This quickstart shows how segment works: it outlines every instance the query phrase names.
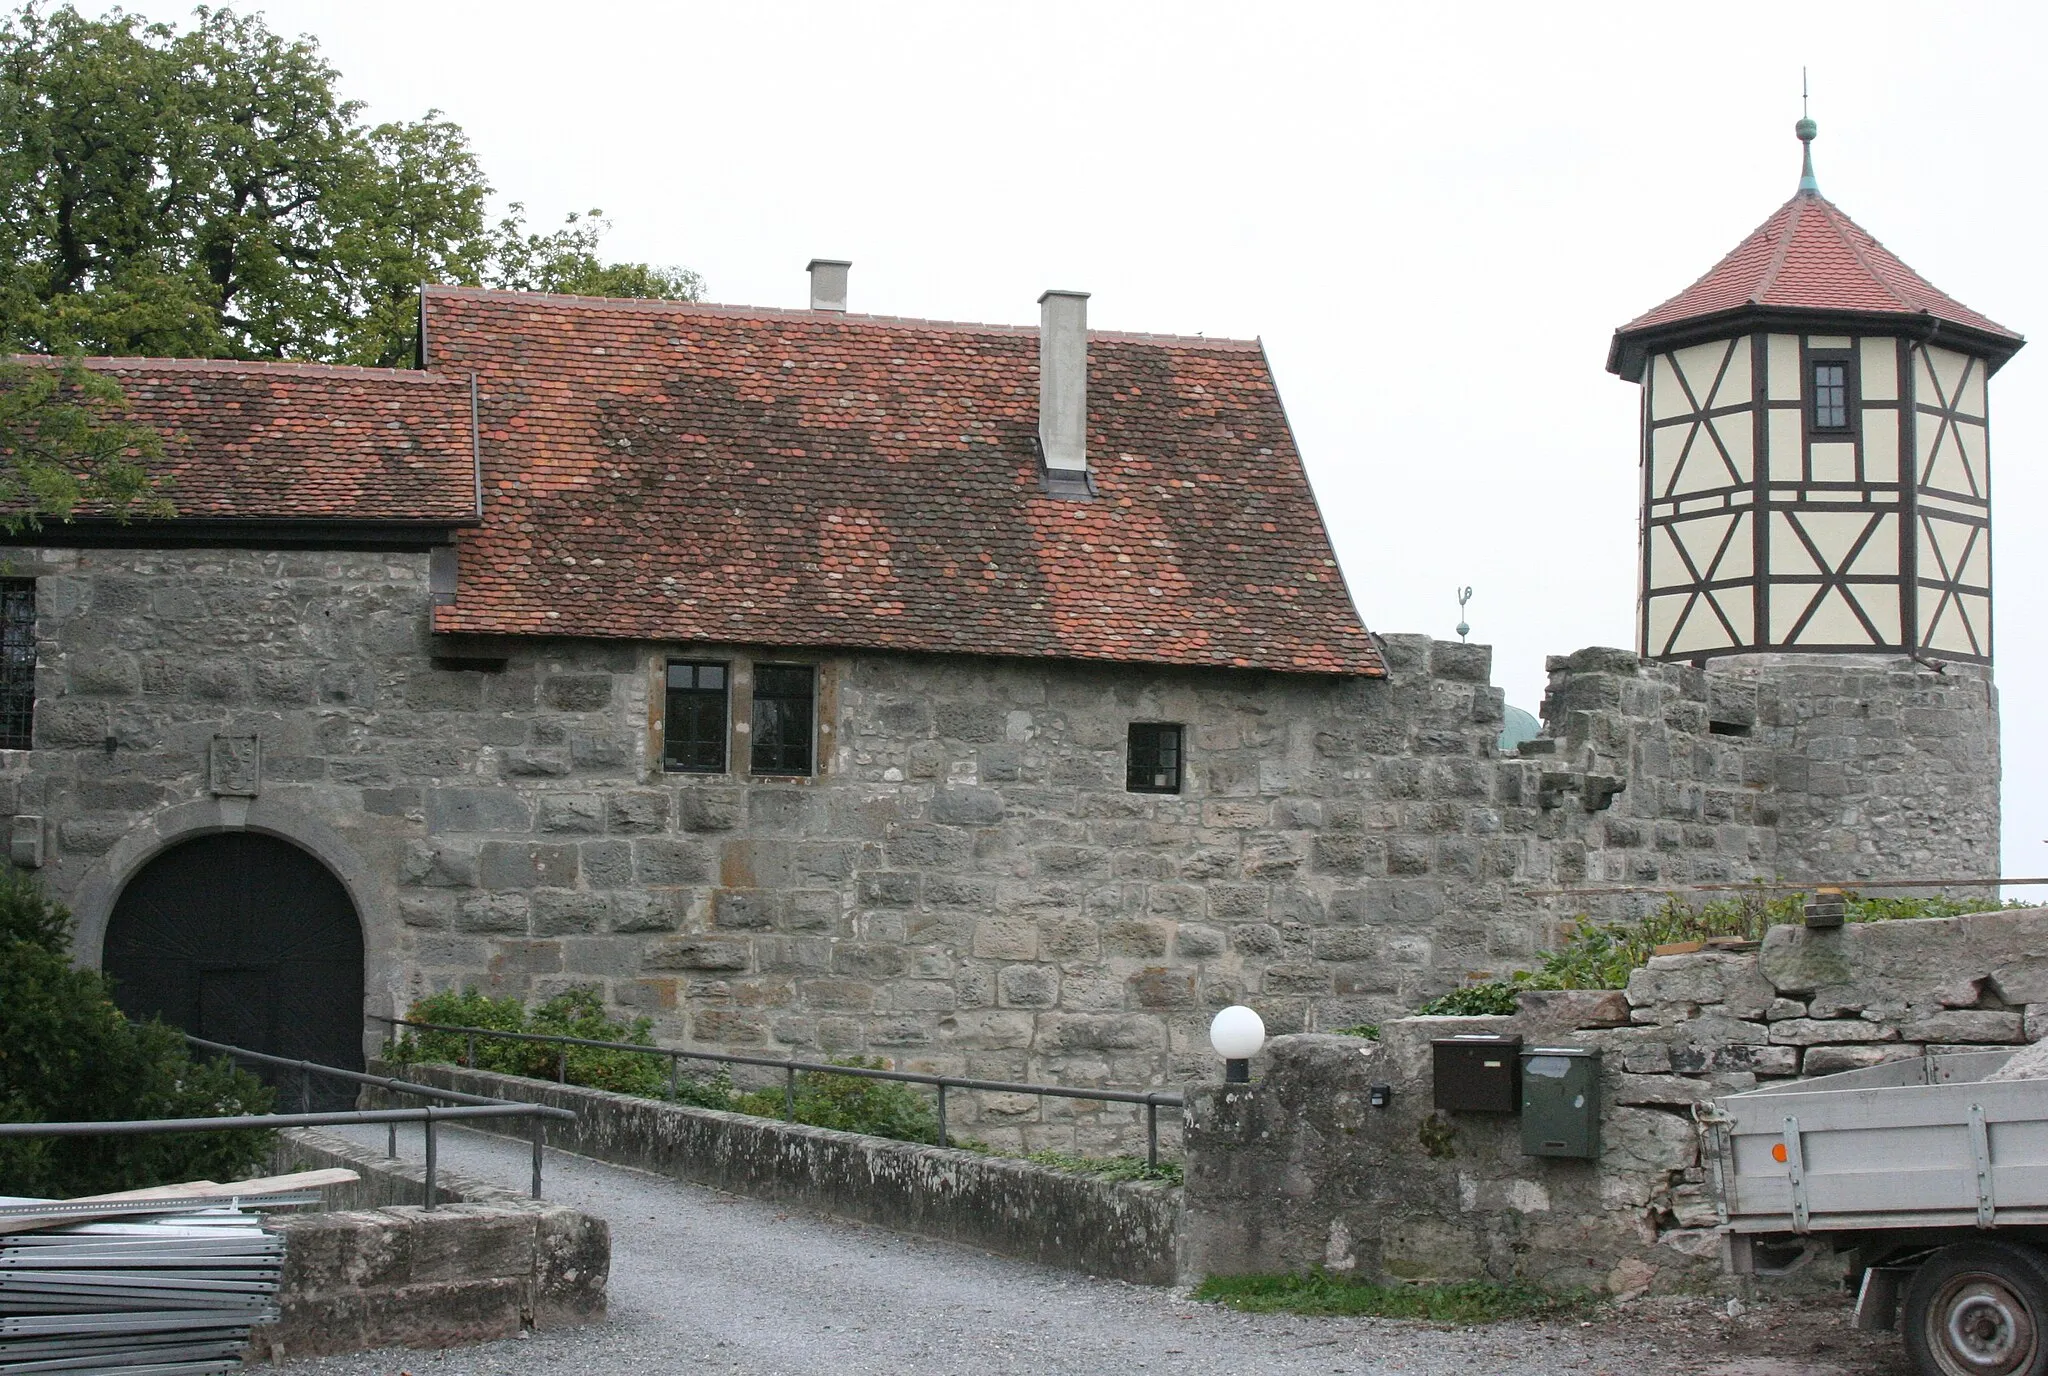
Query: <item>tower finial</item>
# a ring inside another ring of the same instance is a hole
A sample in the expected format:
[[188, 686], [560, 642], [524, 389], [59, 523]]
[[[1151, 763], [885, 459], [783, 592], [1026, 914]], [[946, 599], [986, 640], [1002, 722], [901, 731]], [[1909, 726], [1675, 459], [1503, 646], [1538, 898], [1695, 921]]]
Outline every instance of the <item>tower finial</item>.
[[1817, 126], [1808, 113], [1808, 90], [1806, 69], [1802, 66], [1802, 117], [1795, 126], [1795, 134], [1802, 143], [1803, 159], [1802, 173], [1798, 188], [1800, 192], [1818, 193], [1818, 187], [1813, 168], [1811, 147], [1817, 132]]

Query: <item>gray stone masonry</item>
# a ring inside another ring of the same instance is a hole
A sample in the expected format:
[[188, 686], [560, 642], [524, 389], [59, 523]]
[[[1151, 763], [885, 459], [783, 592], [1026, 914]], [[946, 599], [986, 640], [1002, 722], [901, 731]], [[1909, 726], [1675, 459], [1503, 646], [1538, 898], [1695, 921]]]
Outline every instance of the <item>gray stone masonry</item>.
[[[1298, 1271], [1314, 1266], [1394, 1278], [1520, 1277], [1555, 1289], [1678, 1290], [1720, 1285], [1715, 1203], [1691, 1113], [1694, 1104], [1772, 1079], [1820, 1075], [1938, 1051], [2022, 1044], [2048, 1026], [2048, 910], [2013, 910], [1954, 918], [1853, 924], [1830, 932], [1778, 926], [1754, 953], [1657, 956], [1620, 991], [1525, 993], [1514, 1017], [1397, 1019], [1382, 1026], [1382, 1041], [1326, 1036], [1280, 1037], [1254, 1066], [1257, 1084], [1203, 1087], [1190, 1094], [1185, 1145], [1184, 1269], [1192, 1275]], [[1515, 1116], [1437, 1112], [1432, 1106], [1432, 1039], [1473, 1031], [1521, 1033], [1530, 1044], [1583, 1046], [1602, 1052], [1602, 1156], [1596, 1161], [1523, 1157]], [[1371, 1108], [1367, 1092], [1373, 1083], [1392, 1085], [1391, 1104]], [[1839, 1280], [1821, 1261], [1802, 1282]]]
[[[1552, 662], [1548, 738], [1503, 761], [1494, 747], [1503, 711], [1487, 647], [1386, 636], [1387, 680], [954, 657], [534, 640], [448, 645], [431, 637], [425, 553], [49, 550], [17, 554], [14, 571], [39, 578], [36, 749], [0, 754], [0, 814], [79, 915], [79, 956], [95, 962], [120, 885], [162, 847], [205, 831], [249, 827], [304, 845], [342, 877], [366, 928], [368, 1012], [387, 1015], [429, 990], [464, 985], [531, 998], [589, 984], [671, 1044], [817, 1056], [871, 1055], [932, 1072], [1126, 1086], [1180, 1084], [1212, 1073], [1205, 1024], [1218, 1006], [1250, 1001], [1277, 1034], [1388, 1020], [1470, 974], [1519, 968], [1585, 900], [1529, 896], [1546, 885], [1677, 882], [1800, 873], [1823, 857], [1870, 869], [1975, 867], [1996, 835], [1995, 717], [1984, 681], [1907, 665], [1705, 673], [1597, 649]], [[801, 780], [750, 777], [743, 733], [752, 663], [765, 659], [819, 664], [818, 774]], [[732, 664], [735, 773], [663, 773], [659, 731], [664, 660], [677, 652]], [[963, 1132], [1007, 1149], [1099, 1150], [1133, 1143], [1135, 1109], [983, 1096], [960, 1105]], [[1124, 791], [1125, 734], [1134, 720], [1185, 725], [1186, 785], [1178, 797]], [[1817, 836], [1875, 835], [1875, 852], [1785, 831], [1791, 814]]]

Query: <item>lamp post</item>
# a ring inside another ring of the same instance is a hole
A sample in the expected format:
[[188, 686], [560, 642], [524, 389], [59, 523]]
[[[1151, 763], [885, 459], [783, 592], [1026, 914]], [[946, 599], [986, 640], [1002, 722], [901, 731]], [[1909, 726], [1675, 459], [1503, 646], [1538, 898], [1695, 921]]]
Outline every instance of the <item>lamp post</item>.
[[1243, 1005], [1233, 1005], [1220, 1011], [1211, 1023], [1211, 1038], [1214, 1049], [1225, 1061], [1225, 1083], [1249, 1083], [1249, 1058], [1258, 1052], [1265, 1039], [1265, 1027], [1257, 1012]]

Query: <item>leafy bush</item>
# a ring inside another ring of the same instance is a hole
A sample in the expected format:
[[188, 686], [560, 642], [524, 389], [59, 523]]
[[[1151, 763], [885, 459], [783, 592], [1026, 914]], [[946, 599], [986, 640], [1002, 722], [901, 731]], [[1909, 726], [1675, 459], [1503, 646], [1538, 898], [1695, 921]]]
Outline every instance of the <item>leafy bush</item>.
[[[529, 1010], [517, 997], [493, 998], [471, 988], [432, 994], [413, 1003], [406, 1016], [414, 1021], [510, 1032], [524, 1032], [653, 1046], [651, 1019], [642, 1017], [625, 1024], [608, 1016], [598, 990], [584, 986], [556, 996]], [[668, 1058], [606, 1048], [568, 1047], [565, 1080], [575, 1085], [654, 1098], [667, 1098], [669, 1082]], [[475, 1069], [555, 1081], [562, 1046], [480, 1036], [475, 1039]], [[432, 1062], [466, 1064], [469, 1038], [463, 1033], [410, 1029], [387, 1046], [386, 1055], [398, 1065]], [[731, 1108], [732, 1090], [729, 1076], [722, 1072], [704, 1078], [683, 1074], [677, 1080], [677, 1102], [721, 1109]]]
[[[220, 1116], [268, 1112], [272, 1090], [228, 1061], [194, 1062], [179, 1031], [159, 1023], [132, 1026], [114, 1003], [106, 977], [71, 967], [69, 953], [70, 914], [47, 898], [33, 875], [0, 867], [0, 1121], [53, 1122]], [[252, 1129], [227, 1132], [0, 1140], [0, 1193], [64, 1197], [206, 1178], [224, 1180], [242, 1179], [266, 1162], [274, 1137], [269, 1131]]]
[[1087, 1175], [1113, 1182], [1148, 1181], [1179, 1185], [1184, 1183], [1183, 1165], [1179, 1162], [1162, 1161], [1156, 1165], [1149, 1164], [1144, 1157], [1136, 1155], [1119, 1155], [1103, 1158], [1080, 1157], [1048, 1150], [1028, 1153], [1023, 1159], [1039, 1165], [1071, 1173]]
[[1334, 1035], [1350, 1036], [1373, 1040], [1379, 1040], [1381, 1035], [1379, 1024], [1358, 1024], [1334, 1029]]
[[[1772, 926], [1804, 922], [1805, 893], [1792, 893], [1773, 898], [1760, 893], [1746, 893], [1692, 905], [1672, 895], [1659, 910], [1633, 923], [1600, 923], [1581, 915], [1566, 928], [1562, 945], [1541, 955], [1538, 970], [1514, 972], [1509, 978], [1469, 984], [1430, 1001], [1417, 1010], [1419, 1014], [1465, 1016], [1515, 1013], [1520, 990], [1623, 989], [1633, 971], [1645, 965], [1659, 945], [1719, 938], [1761, 940]], [[1845, 902], [1846, 921], [1862, 922], [1951, 917], [1986, 910], [1986, 904], [1927, 897], [1864, 897], [1848, 892]], [[1999, 906], [2016, 909], [2035, 905], [2009, 901]]]
[[[936, 1108], [918, 1089], [904, 1082], [804, 1071], [797, 1075], [795, 1121], [802, 1124], [933, 1145], [938, 1139]], [[779, 1087], [742, 1094], [730, 1105], [737, 1111], [758, 1116], [784, 1117], [786, 1093]], [[887, 1069], [889, 1064], [878, 1058], [834, 1058], [832, 1064], [865, 1069]]]
[[1363, 1316], [1416, 1319], [1465, 1324], [1553, 1316], [1583, 1308], [1587, 1302], [1583, 1297], [1554, 1295], [1520, 1283], [1473, 1281], [1427, 1284], [1380, 1284], [1334, 1276], [1317, 1269], [1306, 1276], [1284, 1275], [1209, 1277], [1193, 1292], [1193, 1297], [1249, 1312], [1277, 1312], [1321, 1316]]

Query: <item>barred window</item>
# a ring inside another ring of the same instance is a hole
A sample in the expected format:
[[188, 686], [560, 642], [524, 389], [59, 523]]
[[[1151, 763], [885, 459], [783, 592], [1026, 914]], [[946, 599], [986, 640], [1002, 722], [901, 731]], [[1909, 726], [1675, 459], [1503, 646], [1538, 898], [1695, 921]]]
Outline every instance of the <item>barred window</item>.
[[36, 659], [35, 586], [34, 579], [0, 578], [0, 749], [28, 749], [32, 746]]
[[722, 663], [672, 661], [667, 665], [666, 702], [664, 721], [664, 765], [669, 771], [719, 773], [726, 771], [728, 727], [728, 666]]
[[751, 764], [754, 775], [809, 776], [812, 772], [813, 717], [815, 672], [811, 665], [757, 664], [754, 669]]
[[1136, 792], [1177, 794], [1181, 791], [1182, 727], [1176, 724], [1150, 723], [1132, 723], [1128, 728], [1127, 791]]

